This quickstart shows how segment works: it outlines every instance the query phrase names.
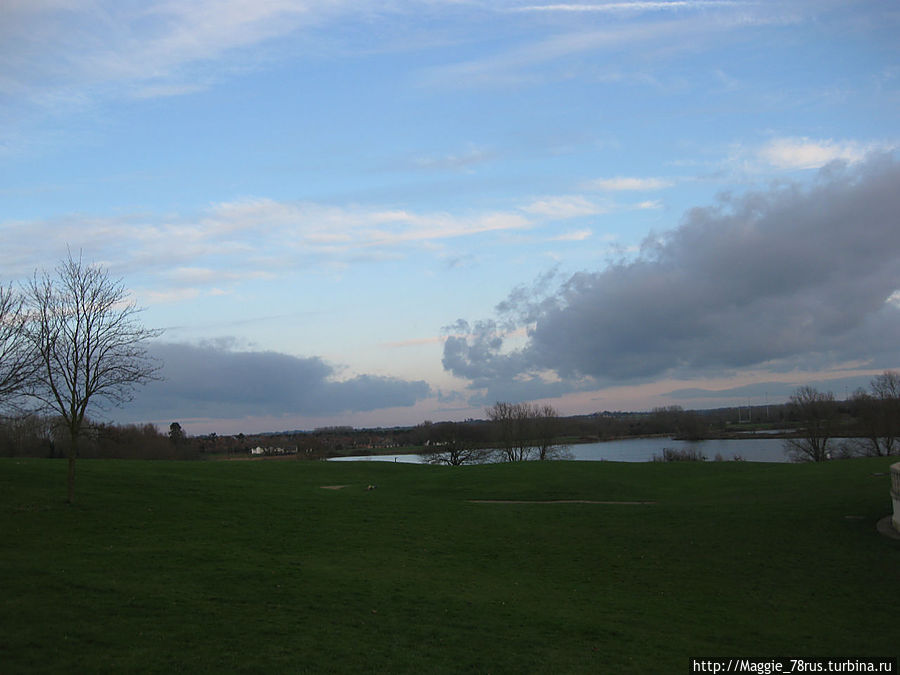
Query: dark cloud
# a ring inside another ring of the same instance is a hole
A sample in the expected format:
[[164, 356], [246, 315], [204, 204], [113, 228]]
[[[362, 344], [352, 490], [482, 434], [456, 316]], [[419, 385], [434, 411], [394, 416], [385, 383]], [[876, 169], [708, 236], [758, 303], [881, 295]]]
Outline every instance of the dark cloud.
[[723, 399], [735, 399], [734, 404], [744, 404], [751, 398], [753, 405], [758, 405], [764, 401], [775, 403], [786, 402], [799, 386], [810, 386], [821, 391], [829, 391], [839, 398], [844, 398], [851, 395], [858, 389], [868, 390], [873, 376], [854, 375], [845, 377], [823, 380], [805, 378], [791, 383], [773, 381], [750, 384], [721, 390], [698, 388], [683, 388], [667, 392], [665, 395], [674, 399], [694, 400]]
[[[690, 210], [678, 228], [646, 241], [638, 258], [572, 276], [546, 298], [515, 291], [497, 309], [505, 331], [511, 318], [530, 327], [526, 346], [512, 351], [503, 350], [504, 338], [495, 321], [456, 324], [445, 344], [443, 367], [487, 392], [487, 398], [529, 382], [536, 386], [530, 398], [544, 396], [547, 388], [582, 389], [589, 383], [642, 382], [668, 376], [686, 377], [735, 371], [745, 367], [811, 370], [850, 360], [860, 360], [874, 367], [895, 367], [899, 361], [900, 307], [887, 299], [900, 288], [900, 164], [891, 156], [879, 156], [855, 168], [835, 164], [821, 171], [811, 185], [784, 184], [738, 197], [723, 197], [715, 206]], [[558, 377], [553, 383], [536, 376], [549, 371]]]
[[472, 327], [464, 321], [459, 321], [449, 329], [465, 334], [460, 336], [449, 335], [445, 341], [442, 361], [444, 369], [471, 381], [471, 389], [483, 391], [484, 395], [475, 395], [469, 400], [472, 405], [485, 404], [500, 400], [520, 400], [555, 397], [574, 390], [573, 382], [560, 380], [548, 381], [533, 372], [533, 364], [528, 362], [529, 353], [525, 350], [501, 353], [504, 341], [503, 334], [494, 320], [476, 322]]
[[335, 368], [317, 357], [302, 358], [275, 352], [233, 351], [227, 342], [211, 342], [201, 345], [161, 343], [153, 345], [152, 354], [163, 362], [162, 381], [152, 383], [138, 391], [134, 401], [124, 411], [130, 419], [236, 418], [260, 415], [328, 415], [347, 411], [356, 412], [411, 405], [430, 394], [430, 386], [423, 381], [409, 381], [386, 377], [362, 375], [343, 381], [334, 380]]

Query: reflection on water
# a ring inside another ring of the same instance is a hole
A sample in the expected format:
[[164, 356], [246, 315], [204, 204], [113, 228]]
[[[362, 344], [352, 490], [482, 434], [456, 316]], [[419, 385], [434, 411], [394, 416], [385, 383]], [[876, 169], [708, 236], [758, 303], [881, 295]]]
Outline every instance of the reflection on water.
[[374, 455], [352, 456], [339, 457], [329, 458], [328, 461], [338, 462], [345, 461], [371, 461], [386, 462], [409, 463], [425, 463], [420, 455], [416, 454], [402, 454], [400, 455]]
[[681, 441], [668, 438], [635, 438], [622, 440], [571, 446], [576, 459], [594, 461], [599, 460], [641, 462], [652, 461], [655, 455], [661, 456], [665, 447], [674, 451], [694, 450], [710, 460], [716, 459], [717, 455], [726, 460], [741, 458], [747, 461], [780, 462], [788, 461], [784, 452], [784, 439], [763, 438], [733, 439], [713, 439], [702, 441]]
[[[729, 461], [738, 457], [747, 461], [768, 462], [784, 462], [788, 460], [784, 452], [784, 439], [760, 438], [734, 439], [714, 439], [702, 441], [681, 441], [668, 438], [634, 438], [621, 440], [571, 445], [569, 449], [575, 460], [595, 461], [647, 462], [653, 460], [654, 455], [661, 456], [664, 448], [675, 450], [693, 449], [705, 456], [709, 460], [714, 460], [718, 456]], [[334, 458], [329, 461], [374, 461], [408, 463], [420, 463], [424, 461], [420, 455], [414, 454], [404, 455], [383, 455], [357, 456]]]

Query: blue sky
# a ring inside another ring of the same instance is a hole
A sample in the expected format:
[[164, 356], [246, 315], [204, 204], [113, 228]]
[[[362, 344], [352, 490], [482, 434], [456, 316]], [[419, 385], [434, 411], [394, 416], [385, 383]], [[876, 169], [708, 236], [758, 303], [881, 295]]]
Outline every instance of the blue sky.
[[191, 432], [236, 433], [338, 424], [389, 425], [479, 416], [493, 400], [549, 400], [565, 414], [677, 404], [695, 407], [784, 400], [794, 386], [812, 383], [841, 395], [900, 362], [900, 202], [900, 8], [889, 2], [688, 0], [548, 3], [464, 0], [353, 2], [302, 0], [145, 1], [13, 0], [0, 10], [0, 281], [24, 280], [37, 268], [52, 268], [69, 247], [125, 279], [149, 327], [166, 329], [153, 352], [165, 362], [165, 380], [142, 389], [129, 407], [104, 413], [116, 421], [179, 421]]

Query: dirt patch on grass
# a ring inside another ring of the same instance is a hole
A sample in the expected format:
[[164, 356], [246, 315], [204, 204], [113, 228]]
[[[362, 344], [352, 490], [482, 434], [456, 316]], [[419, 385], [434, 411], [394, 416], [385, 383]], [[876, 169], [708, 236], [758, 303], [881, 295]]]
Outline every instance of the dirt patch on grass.
[[569, 500], [467, 500], [471, 503], [494, 504], [594, 504], [617, 505], [655, 505], [656, 501], [606, 501], [590, 500], [573, 499]]
[[348, 487], [348, 485], [327, 485], [325, 486], [320, 486], [321, 489], [336, 490], [342, 489]]

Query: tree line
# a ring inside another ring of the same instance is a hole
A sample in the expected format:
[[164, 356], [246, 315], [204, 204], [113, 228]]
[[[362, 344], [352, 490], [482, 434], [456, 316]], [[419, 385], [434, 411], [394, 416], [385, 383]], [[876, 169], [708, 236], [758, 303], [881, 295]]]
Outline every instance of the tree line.
[[[453, 422], [424, 422], [413, 427], [357, 429], [349, 426], [322, 427], [311, 431], [225, 435], [187, 435], [178, 422], [172, 422], [166, 435], [150, 424], [118, 426], [85, 420], [79, 440], [79, 456], [95, 458], [187, 459], [249, 456], [252, 447], [277, 448], [300, 459], [322, 459], [337, 455], [394, 451], [423, 453], [431, 462], [455, 465], [494, 461], [566, 457], [570, 444], [639, 436], [672, 436], [690, 441], [713, 437], [744, 437], [749, 433], [780, 429], [788, 452], [795, 459], [816, 461], [843, 456], [897, 454], [900, 450], [898, 431], [900, 424], [900, 376], [890, 370], [873, 379], [868, 389], [857, 390], [848, 400], [836, 400], [833, 394], [802, 386], [787, 403], [762, 406], [689, 411], [677, 406], [658, 407], [648, 412], [604, 412], [564, 417], [551, 407], [525, 403], [499, 402], [485, 411], [485, 418]], [[66, 457], [69, 450], [69, 434], [60, 417], [29, 414], [0, 418], [0, 456]]]
[[[92, 422], [88, 412], [129, 402], [136, 387], [156, 378], [161, 365], [149, 357], [145, 344], [162, 332], [144, 328], [138, 319], [139, 312], [121, 281], [112, 278], [102, 266], [89, 265], [69, 254], [53, 272], [39, 271], [25, 284], [0, 286], [0, 453], [68, 458], [67, 499], [74, 500], [75, 460], [79, 457], [149, 457], [188, 458], [211, 454], [249, 453], [252, 437], [187, 436], [175, 422], [166, 436], [151, 425], [118, 426]], [[420, 447], [432, 462], [457, 465], [499, 459], [509, 461], [566, 457], [567, 443], [666, 433], [692, 441], [736, 431], [732, 409], [692, 411], [676, 406], [657, 408], [649, 413], [600, 413], [562, 418], [551, 405], [498, 402], [486, 410], [487, 419], [422, 424], [411, 428], [383, 430], [356, 430], [346, 427], [265, 436], [267, 445], [292, 445], [299, 457], [320, 458], [345, 450], [413, 446]], [[854, 454], [889, 455], [900, 453], [900, 374], [888, 370], [872, 380], [868, 390], [858, 389], [848, 401], [837, 402], [832, 393], [799, 387], [786, 405], [765, 406], [766, 421], [797, 429], [786, 441], [786, 449], [797, 459], [817, 461]], [[747, 424], [755, 411], [747, 408]]]
[[887, 456], [900, 454], [900, 372], [886, 371], [871, 380], [869, 389], [857, 389], [847, 401], [838, 402], [831, 391], [823, 392], [811, 387], [799, 387], [791, 397], [788, 408], [797, 427], [797, 435], [785, 441], [786, 450], [794, 459], [802, 461], [823, 461], [838, 457], [861, 456]]
[[562, 428], [558, 411], [551, 406], [524, 402], [520, 403], [498, 402], [486, 410], [487, 422], [442, 423], [437, 425], [427, 424], [424, 430], [427, 435], [422, 453], [430, 463], [451, 465], [455, 466], [492, 461], [516, 461], [562, 459], [570, 456], [567, 445], [561, 438]]
[[[87, 420], [83, 426], [78, 443], [78, 457], [85, 459], [169, 459], [176, 460], [197, 459], [201, 457], [196, 444], [188, 442], [173, 443], [169, 435], [161, 432], [156, 425], [148, 423], [119, 425]], [[71, 450], [69, 432], [61, 417], [32, 414], [20, 414], [0, 418], [0, 456], [15, 457], [67, 458]]]

